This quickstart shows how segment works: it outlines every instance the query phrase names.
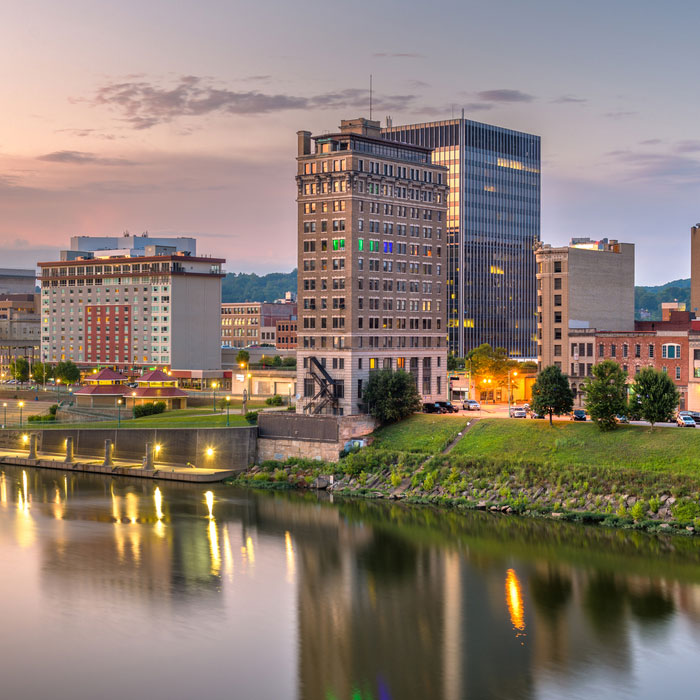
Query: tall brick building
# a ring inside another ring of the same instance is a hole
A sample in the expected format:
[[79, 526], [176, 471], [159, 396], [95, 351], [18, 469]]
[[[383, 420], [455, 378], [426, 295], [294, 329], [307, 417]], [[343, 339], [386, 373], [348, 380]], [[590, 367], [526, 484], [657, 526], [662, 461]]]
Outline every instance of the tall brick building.
[[365, 412], [362, 393], [371, 371], [382, 368], [403, 369], [413, 374], [419, 391], [427, 402], [445, 398], [446, 389], [446, 340], [445, 317], [447, 168], [432, 163], [430, 149], [386, 140], [378, 122], [361, 119], [343, 120], [339, 132], [313, 137], [306, 131], [298, 132], [298, 367], [298, 384], [304, 395], [297, 403], [298, 411], [345, 415]]

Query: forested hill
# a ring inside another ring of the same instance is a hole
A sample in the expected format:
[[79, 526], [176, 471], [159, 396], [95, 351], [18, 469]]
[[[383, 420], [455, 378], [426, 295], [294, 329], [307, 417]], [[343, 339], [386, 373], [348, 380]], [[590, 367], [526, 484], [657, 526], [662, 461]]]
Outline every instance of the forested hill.
[[661, 320], [661, 303], [678, 301], [686, 304], [686, 309], [690, 310], [690, 279], [680, 279], [658, 286], [641, 286], [635, 287], [635, 318], [643, 320]]
[[[251, 301], [273, 301], [284, 297], [286, 291], [297, 291], [297, 269], [287, 273], [272, 273], [265, 275], [258, 275], [254, 273], [228, 273], [222, 282], [222, 301], [228, 303]], [[635, 314], [637, 319], [647, 318], [651, 320], [661, 320], [661, 303], [677, 300], [686, 304], [689, 309], [690, 279], [680, 279], [658, 286], [635, 286]], [[649, 316], [642, 312], [647, 311]]]
[[272, 273], [260, 276], [254, 273], [228, 273], [222, 282], [222, 302], [227, 303], [233, 303], [249, 301], [265, 301], [272, 302], [277, 299], [284, 298], [285, 292], [290, 291], [297, 293], [297, 269], [287, 273]]

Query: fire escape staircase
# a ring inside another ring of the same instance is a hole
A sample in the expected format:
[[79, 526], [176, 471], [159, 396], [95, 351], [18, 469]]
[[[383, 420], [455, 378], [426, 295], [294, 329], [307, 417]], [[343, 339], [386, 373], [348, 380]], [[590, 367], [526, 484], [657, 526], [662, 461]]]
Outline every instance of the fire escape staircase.
[[304, 411], [312, 415], [320, 414], [325, 408], [336, 409], [338, 404], [335, 387], [335, 380], [331, 377], [322, 364], [318, 361], [316, 357], [312, 356], [308, 358], [308, 368], [307, 377], [313, 378], [314, 382], [319, 388], [315, 395], [305, 404]]

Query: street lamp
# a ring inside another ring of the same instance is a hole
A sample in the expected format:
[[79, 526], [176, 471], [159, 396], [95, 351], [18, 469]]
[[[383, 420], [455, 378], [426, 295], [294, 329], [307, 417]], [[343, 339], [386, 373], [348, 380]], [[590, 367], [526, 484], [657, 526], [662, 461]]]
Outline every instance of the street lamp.
[[230, 423], [229, 414], [230, 416], [230, 402], [231, 398], [230, 396], [226, 396], [226, 405], [227, 413], [226, 422], [226, 426], [229, 427]]
[[135, 408], [135, 404], [136, 392], [134, 391], [133, 390], [131, 394], [132, 398], [132, 412]]
[[24, 401], [20, 401], [18, 405], [19, 407], [20, 429], [21, 429], [23, 424], [22, 411], [24, 405]]
[[216, 381], [215, 381], [211, 384], [213, 391], [213, 405], [214, 413], [216, 413], [216, 389], [218, 385]]
[[118, 429], [120, 428], [121, 418], [121, 407], [123, 402], [121, 398], [117, 400], [118, 410]]
[[510, 418], [511, 408], [511, 376], [517, 376], [517, 371], [512, 371], [512, 373], [509, 369], [508, 376], [508, 400], [509, 416]]
[[57, 403], [60, 402], [60, 386], [61, 380], [60, 378], [56, 378], [55, 382], [56, 382], [57, 402]]
[[7, 428], [7, 403], [5, 402], [3, 403], [4, 415], [3, 424], [3, 428]]

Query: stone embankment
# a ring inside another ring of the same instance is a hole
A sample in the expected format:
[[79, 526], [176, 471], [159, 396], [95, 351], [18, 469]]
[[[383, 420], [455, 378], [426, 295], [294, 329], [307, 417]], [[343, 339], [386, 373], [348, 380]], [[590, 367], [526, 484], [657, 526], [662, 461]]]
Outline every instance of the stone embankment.
[[412, 503], [542, 518], [547, 518], [652, 532], [692, 535], [700, 532], [700, 493], [692, 492], [681, 483], [666, 491], [657, 493], [631, 479], [627, 485], [582, 481], [542, 480], [523, 478], [523, 474], [510, 474], [506, 468], [491, 476], [485, 475], [483, 470], [449, 468], [432, 458], [416, 455], [394, 455], [375, 470], [360, 469], [357, 464], [341, 462], [333, 465], [305, 460], [290, 460], [286, 462], [265, 462], [246, 471], [229, 483], [256, 488], [271, 488], [316, 489], [343, 496], [397, 500]]

